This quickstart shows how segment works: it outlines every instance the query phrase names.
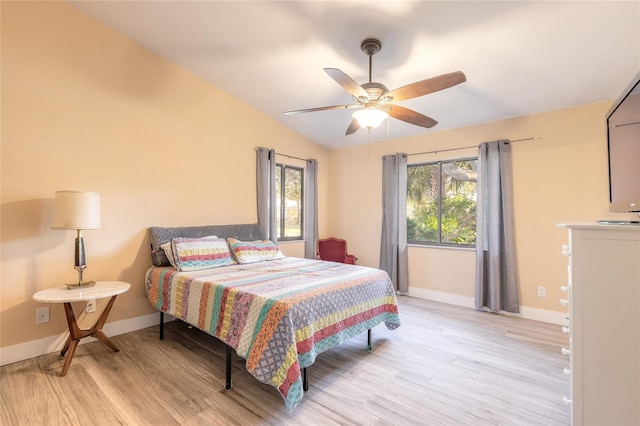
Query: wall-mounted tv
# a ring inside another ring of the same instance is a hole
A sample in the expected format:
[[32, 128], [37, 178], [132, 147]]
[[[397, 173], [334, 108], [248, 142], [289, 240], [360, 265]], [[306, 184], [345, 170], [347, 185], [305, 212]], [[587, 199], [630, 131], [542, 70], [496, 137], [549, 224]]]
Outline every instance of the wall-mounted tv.
[[640, 71], [630, 83], [606, 115], [607, 127], [608, 156], [609, 170], [609, 212], [640, 212]]

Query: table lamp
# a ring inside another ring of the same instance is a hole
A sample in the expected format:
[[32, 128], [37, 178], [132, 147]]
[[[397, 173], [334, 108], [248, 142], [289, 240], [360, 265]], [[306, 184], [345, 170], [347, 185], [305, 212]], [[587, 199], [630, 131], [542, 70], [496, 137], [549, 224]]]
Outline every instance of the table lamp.
[[100, 194], [95, 192], [71, 191], [58, 191], [55, 193], [54, 216], [52, 229], [59, 230], [77, 230], [77, 237], [75, 241], [75, 267], [79, 275], [77, 284], [67, 284], [68, 289], [94, 285], [96, 281], [83, 281], [83, 272], [86, 267], [84, 243], [81, 231], [87, 229], [100, 229]]

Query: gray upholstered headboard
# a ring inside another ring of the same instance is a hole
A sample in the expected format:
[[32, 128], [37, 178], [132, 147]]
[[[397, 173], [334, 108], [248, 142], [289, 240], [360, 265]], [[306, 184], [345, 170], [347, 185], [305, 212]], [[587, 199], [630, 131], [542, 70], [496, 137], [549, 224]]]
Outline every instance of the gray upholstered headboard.
[[152, 261], [155, 266], [169, 266], [170, 264], [164, 252], [160, 246], [165, 243], [169, 242], [174, 238], [182, 237], [195, 238], [214, 235], [223, 238], [227, 238], [231, 237], [240, 240], [247, 241], [262, 240], [264, 237], [260, 226], [257, 224], [219, 225], [186, 227], [149, 227], [151, 250], [151, 255]]

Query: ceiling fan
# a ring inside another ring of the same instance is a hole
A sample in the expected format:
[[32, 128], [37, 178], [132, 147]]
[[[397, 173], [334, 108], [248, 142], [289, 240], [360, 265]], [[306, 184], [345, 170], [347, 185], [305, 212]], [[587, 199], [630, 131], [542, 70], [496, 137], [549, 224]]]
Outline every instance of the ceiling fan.
[[337, 105], [288, 111], [284, 115], [338, 109], [345, 109], [360, 108], [353, 113], [353, 118], [347, 129], [346, 135], [354, 134], [360, 127], [371, 129], [377, 127], [389, 116], [411, 124], [427, 128], [431, 128], [437, 124], [436, 120], [415, 111], [395, 104], [395, 102], [414, 98], [451, 87], [466, 81], [466, 75], [460, 71], [445, 74], [423, 80], [389, 91], [385, 85], [372, 81], [372, 56], [381, 50], [382, 44], [378, 39], [365, 39], [361, 44], [361, 49], [369, 58], [369, 82], [361, 85], [341, 70], [334, 68], [324, 68], [326, 73], [352, 95], [357, 104]]

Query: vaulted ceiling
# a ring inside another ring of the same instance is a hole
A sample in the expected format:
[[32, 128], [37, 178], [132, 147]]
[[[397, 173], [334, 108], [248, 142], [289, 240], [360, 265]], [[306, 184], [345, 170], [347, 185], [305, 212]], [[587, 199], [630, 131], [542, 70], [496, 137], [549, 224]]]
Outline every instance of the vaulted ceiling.
[[[582, 105], [616, 98], [640, 68], [640, 1], [534, 1], [200, 1], [83, 1], [69, 1], [81, 10], [125, 34], [151, 50], [186, 68], [260, 111], [328, 149], [337, 149], [360, 144], [460, 127], [512, 117]], [[322, 68], [339, 68], [359, 83], [368, 82], [368, 58], [360, 49], [361, 41], [372, 36], [382, 42], [382, 50], [373, 57], [373, 81], [382, 83], [391, 90], [419, 80], [458, 70], [465, 72], [468, 81], [451, 88], [398, 103], [435, 119], [439, 123], [430, 129], [414, 126], [394, 119], [369, 132], [362, 129], [349, 136], [344, 135], [354, 110], [344, 109], [289, 115], [282, 114], [288, 110], [354, 103], [351, 95], [325, 73]]]

